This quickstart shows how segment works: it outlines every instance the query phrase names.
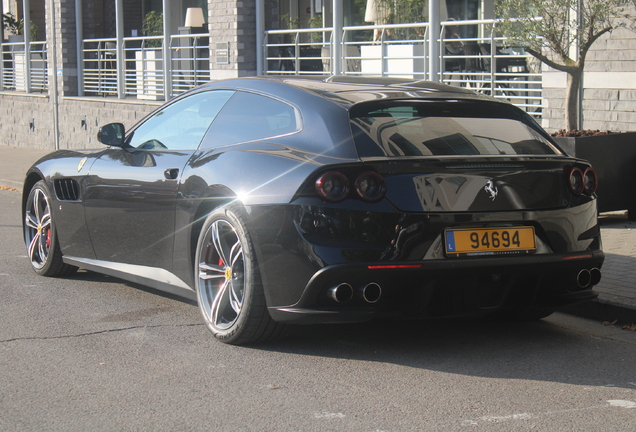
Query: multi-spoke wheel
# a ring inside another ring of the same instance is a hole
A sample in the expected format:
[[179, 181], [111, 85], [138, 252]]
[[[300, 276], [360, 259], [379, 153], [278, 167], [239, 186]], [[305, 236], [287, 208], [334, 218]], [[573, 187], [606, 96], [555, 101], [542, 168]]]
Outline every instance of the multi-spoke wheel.
[[48, 192], [44, 182], [40, 181], [33, 186], [27, 199], [24, 216], [24, 235], [29, 259], [34, 270], [39, 274], [45, 276], [62, 276], [74, 272], [78, 268], [63, 263], [61, 250], [58, 242], [51, 212], [50, 200]]
[[216, 211], [207, 218], [198, 241], [196, 257], [196, 273], [198, 304], [208, 328], [221, 341], [232, 344], [241, 344], [265, 341], [278, 335], [283, 327], [271, 319], [267, 310], [252, 243], [239, 212], [229, 208], [225, 208]]

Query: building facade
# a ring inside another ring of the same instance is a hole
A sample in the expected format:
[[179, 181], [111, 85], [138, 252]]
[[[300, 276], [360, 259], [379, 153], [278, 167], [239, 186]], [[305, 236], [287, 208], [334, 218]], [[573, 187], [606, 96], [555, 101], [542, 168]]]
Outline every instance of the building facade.
[[[129, 127], [166, 100], [206, 81], [262, 74], [321, 74], [384, 75], [433, 80], [464, 86], [514, 102], [535, 116], [549, 131], [564, 128], [565, 74], [547, 69], [521, 51], [504, 47], [490, 28], [494, 18], [493, 0], [425, 0], [390, 20], [381, 14], [381, 0], [258, 0], [254, 1], [170, 0], [2, 0], [2, 12], [32, 24], [30, 33], [17, 35], [5, 30], [2, 45], [2, 87], [0, 91], [0, 145], [79, 149], [98, 146], [95, 136], [100, 125], [119, 120]], [[620, 28], [596, 42], [589, 56], [583, 83], [582, 117], [584, 129], [636, 130], [636, 34]], [[453, 52], [460, 43], [463, 52]]]

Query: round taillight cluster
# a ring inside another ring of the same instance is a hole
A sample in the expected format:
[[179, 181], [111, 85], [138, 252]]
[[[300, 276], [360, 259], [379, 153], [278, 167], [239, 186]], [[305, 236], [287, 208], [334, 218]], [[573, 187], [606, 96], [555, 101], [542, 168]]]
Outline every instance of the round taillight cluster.
[[574, 194], [579, 195], [584, 193], [590, 195], [596, 191], [598, 186], [598, 178], [596, 173], [593, 168], [587, 167], [584, 171], [577, 167], [569, 166], [564, 169], [567, 177], [567, 182], [570, 189]]
[[349, 182], [346, 176], [338, 172], [327, 172], [318, 178], [315, 183], [316, 190], [321, 197], [330, 201], [341, 201], [345, 199], [349, 192]]
[[[321, 175], [315, 182], [315, 187], [316, 191], [321, 198], [329, 201], [336, 202], [342, 201], [348, 196], [350, 189], [350, 183], [348, 177], [339, 172], [332, 171]], [[366, 201], [375, 201], [381, 199], [384, 195], [386, 190], [386, 186], [382, 176], [374, 172], [366, 172], [359, 175], [353, 184], [356, 193], [358, 197]]]
[[363, 199], [367, 201], [374, 201], [383, 197], [386, 190], [386, 186], [383, 177], [374, 172], [366, 172], [357, 177], [355, 184], [355, 188], [358, 195]]

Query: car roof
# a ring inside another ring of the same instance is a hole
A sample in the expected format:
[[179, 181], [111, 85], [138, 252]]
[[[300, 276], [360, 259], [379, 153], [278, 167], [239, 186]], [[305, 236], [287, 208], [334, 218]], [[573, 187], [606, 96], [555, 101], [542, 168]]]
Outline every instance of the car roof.
[[408, 99], [447, 100], [451, 99], [496, 102], [496, 99], [461, 88], [428, 81], [386, 77], [336, 76], [264, 76], [260, 77], [250, 77], [218, 81], [205, 86], [230, 88], [257, 91], [282, 97], [291, 96], [292, 89], [301, 90], [305, 93], [309, 93], [331, 101], [347, 108], [355, 104], [368, 101], [394, 99]]

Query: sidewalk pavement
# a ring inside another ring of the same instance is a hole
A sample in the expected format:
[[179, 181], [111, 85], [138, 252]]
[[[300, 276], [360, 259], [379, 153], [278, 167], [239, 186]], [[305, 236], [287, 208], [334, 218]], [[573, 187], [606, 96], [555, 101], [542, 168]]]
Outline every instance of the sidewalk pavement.
[[[617, 324], [636, 324], [636, 222], [629, 221], [625, 212], [614, 212], [602, 214], [599, 219], [601, 227], [603, 246], [606, 257], [602, 270], [602, 281], [594, 288], [600, 296], [594, 301], [571, 306], [560, 310], [568, 313]], [[28, 168], [41, 157], [52, 151], [46, 150], [0, 145], [0, 189], [10, 188], [17, 191], [21, 191], [25, 174]]]

